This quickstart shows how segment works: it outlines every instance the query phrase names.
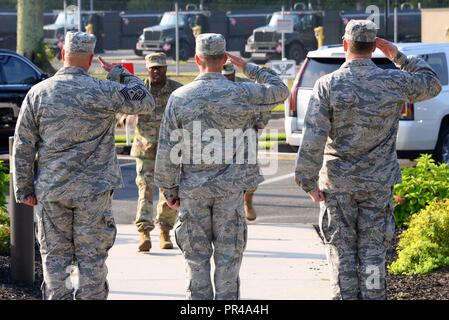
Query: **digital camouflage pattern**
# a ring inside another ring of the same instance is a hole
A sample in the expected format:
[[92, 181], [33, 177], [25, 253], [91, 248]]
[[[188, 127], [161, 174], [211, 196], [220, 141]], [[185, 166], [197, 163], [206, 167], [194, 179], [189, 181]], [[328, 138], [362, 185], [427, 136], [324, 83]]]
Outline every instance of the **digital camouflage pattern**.
[[343, 37], [348, 40], [360, 42], [375, 42], [377, 34], [377, 26], [373, 21], [369, 20], [350, 20], [345, 28], [345, 33]]
[[94, 50], [97, 39], [96, 39], [95, 35], [84, 32], [80, 32], [68, 31], [65, 36], [64, 49], [67, 53], [68, 52], [94, 53]]
[[[272, 70], [259, 67], [253, 64], [247, 64], [244, 71], [248, 77], [257, 80], [258, 84], [249, 82], [235, 83], [228, 80], [221, 73], [209, 73], [201, 74], [191, 83], [173, 92], [169, 100], [162, 122], [156, 162], [155, 181], [170, 202], [177, 198], [179, 193], [181, 206], [179, 214], [179, 226], [175, 229], [176, 240], [183, 253], [186, 262], [187, 280], [187, 299], [239, 299], [239, 272], [246, 241], [246, 223], [242, 207], [243, 203], [243, 190], [257, 186], [262, 179], [257, 164], [217, 163], [207, 163], [200, 159], [200, 164], [193, 164], [194, 159], [185, 159], [189, 156], [181, 151], [182, 163], [172, 162], [170, 154], [175, 142], [170, 139], [172, 133], [181, 128], [192, 134], [196, 121], [201, 123], [201, 135], [207, 130], [213, 129], [224, 138], [226, 129], [243, 129], [237, 136], [237, 142], [245, 129], [253, 129], [254, 123], [260, 112], [271, 110], [273, 106], [285, 100], [289, 93], [282, 81]], [[183, 150], [204, 146], [211, 143], [200, 138], [198, 140], [182, 138]], [[213, 251], [215, 266], [214, 282], [215, 286], [215, 295], [211, 283], [210, 262]], [[233, 144], [230, 150], [235, 159], [238, 147]], [[226, 141], [221, 140], [213, 142], [224, 148]], [[198, 156], [194, 149], [194, 157]]]
[[[15, 198], [22, 203], [28, 196], [37, 195], [38, 232], [44, 269], [43, 295], [47, 299], [70, 299], [73, 289], [69, 288], [68, 271], [73, 261], [79, 266], [80, 281], [76, 299], [106, 299], [108, 291], [106, 280], [107, 269], [104, 262], [115, 238], [115, 226], [111, 213], [111, 190], [122, 186], [122, 177], [115, 150], [114, 135], [115, 117], [117, 113], [151, 113], [154, 107], [154, 100], [142, 82], [120, 66], [115, 66], [108, 75], [108, 79], [121, 80], [124, 84], [92, 78], [83, 69], [76, 67], [63, 67], [52, 77], [34, 86], [27, 95], [21, 107], [16, 127], [13, 151], [13, 166]], [[37, 154], [38, 171], [34, 177], [34, 162]]]
[[385, 253], [389, 239], [394, 231], [392, 199], [392, 186], [402, 180], [396, 154], [396, 139], [403, 102], [416, 102], [435, 97], [442, 89], [435, 73], [425, 61], [416, 57], [407, 57], [399, 52], [393, 61], [400, 70], [384, 70], [378, 67], [369, 59], [354, 59], [346, 62], [336, 71], [319, 79], [314, 87], [305, 120], [305, 131], [298, 155], [295, 172], [297, 183], [307, 192], [320, 188], [325, 194], [325, 201], [321, 203], [320, 226], [326, 247], [334, 299], [385, 299]]
[[[165, 85], [161, 88], [152, 87], [148, 77], [145, 81], [145, 85], [149, 90], [155, 100], [155, 111], [150, 115], [139, 115], [138, 117], [133, 144], [131, 151], [131, 156], [136, 157], [136, 183], [138, 190], [138, 203], [135, 223], [139, 232], [154, 230], [153, 213], [154, 174], [157, 146], [161, 121], [169, 98], [172, 92], [181, 87], [181, 83], [168, 79]], [[157, 212], [156, 221], [160, 226], [172, 229], [176, 221], [176, 210], [169, 208], [164, 197], [161, 193], [157, 207]]]
[[[244, 129], [252, 128], [255, 117], [261, 112], [270, 110], [276, 105], [284, 101], [288, 96], [289, 92], [287, 87], [277, 75], [271, 69], [261, 68], [253, 64], [247, 64], [244, 72], [250, 78], [258, 82], [233, 83], [218, 73], [208, 73], [199, 75], [193, 82], [173, 92], [170, 98], [162, 121], [156, 162], [155, 179], [156, 184], [163, 189], [164, 194], [169, 201], [178, 197], [178, 187], [180, 198], [206, 198], [223, 197], [228, 194], [254, 187], [263, 180], [256, 165], [230, 163], [212, 164], [203, 163], [199, 164], [193, 164], [193, 159], [182, 159], [182, 168], [179, 163], [171, 163], [170, 152], [177, 142], [170, 140], [170, 135], [173, 131], [181, 128], [188, 131], [192, 137], [194, 121], [200, 121], [202, 134], [207, 129], [215, 129], [219, 131], [224, 139], [226, 129]], [[188, 150], [193, 148], [191, 140], [182, 140], [183, 150]], [[201, 150], [211, 142], [201, 141]], [[220, 146], [225, 147], [225, 140]], [[232, 154], [236, 155], [235, 148]]]
[[[176, 241], [186, 260], [185, 266], [187, 275], [186, 292], [186, 298], [196, 300], [236, 300], [240, 298], [239, 285], [239, 272], [247, 239], [247, 227], [242, 205], [243, 200], [241, 191], [224, 197], [220, 197], [197, 199], [184, 198], [181, 202], [178, 223], [175, 229]], [[215, 266], [214, 282], [215, 294], [212, 285], [210, 260], [213, 255]]]
[[210, 56], [221, 55], [225, 53], [226, 43], [224, 36], [220, 34], [212, 33], [205, 33], [197, 36], [196, 39], [196, 53], [205, 56]]
[[[116, 156], [114, 135], [115, 115], [119, 113], [151, 113], [154, 107], [154, 100], [144, 85], [142, 81], [118, 65], [110, 72], [109, 77], [116, 80], [123, 78], [124, 84], [94, 78], [88, 75], [83, 69], [75, 67], [63, 67], [52, 77], [34, 86], [27, 95], [21, 107], [16, 127], [13, 152], [14, 172], [14, 188], [17, 201], [22, 202], [27, 196], [36, 195], [38, 199], [58, 201], [64, 199], [74, 199], [104, 192], [123, 186], [119, 164]], [[39, 171], [34, 182], [34, 162], [36, 154]]]
[[[37, 218], [38, 228], [37, 238], [39, 242], [42, 259], [44, 282], [42, 286], [43, 298], [51, 300], [70, 300], [74, 298], [84, 300], [104, 300], [108, 297], [107, 270], [105, 262], [107, 258], [109, 249], [113, 246], [117, 231], [111, 209], [111, 197], [110, 190], [102, 193], [72, 200], [52, 201], [41, 200], [35, 210]], [[73, 264], [78, 265], [79, 277], [79, 288], [75, 293], [70, 280], [70, 272]]]
[[154, 52], [156, 53], [152, 53], [145, 56], [146, 68], [159, 67], [163, 67], [167, 66], [166, 56], [165, 53], [161, 52]]
[[386, 299], [385, 262], [386, 253], [394, 234], [395, 229], [394, 214], [394, 208], [392, 200], [392, 190], [382, 189], [368, 192], [359, 191], [354, 193], [331, 191], [326, 192], [326, 200], [320, 203], [319, 227], [324, 241], [331, 274], [331, 286], [333, 299], [353, 300], [357, 299], [372, 300]]
[[296, 164], [296, 182], [308, 193], [319, 186], [323, 190], [336, 190], [352, 192], [384, 189], [402, 181], [396, 153], [396, 139], [403, 102], [416, 102], [435, 97], [442, 89], [436, 74], [426, 62], [417, 57], [406, 57], [399, 52], [394, 62], [400, 70], [385, 70], [378, 67], [369, 59], [356, 59], [346, 62], [336, 71], [319, 79], [315, 84], [305, 119], [305, 131]]

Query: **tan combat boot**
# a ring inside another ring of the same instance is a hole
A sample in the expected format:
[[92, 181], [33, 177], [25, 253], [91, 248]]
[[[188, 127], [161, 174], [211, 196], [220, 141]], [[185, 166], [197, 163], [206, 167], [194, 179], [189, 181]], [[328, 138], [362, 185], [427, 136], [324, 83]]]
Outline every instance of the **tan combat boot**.
[[140, 239], [138, 248], [139, 252], [149, 252], [151, 248], [151, 241], [149, 233], [149, 231], [142, 231], [144, 232], [140, 232]]
[[254, 221], [255, 220], [257, 216], [255, 210], [252, 205], [252, 203], [253, 193], [251, 193], [245, 192], [244, 197], [244, 207], [246, 219], [250, 221]]
[[171, 241], [169, 231], [170, 233], [170, 229], [162, 227], [160, 229], [160, 248], [163, 249], [171, 249], [173, 248], [173, 244]]

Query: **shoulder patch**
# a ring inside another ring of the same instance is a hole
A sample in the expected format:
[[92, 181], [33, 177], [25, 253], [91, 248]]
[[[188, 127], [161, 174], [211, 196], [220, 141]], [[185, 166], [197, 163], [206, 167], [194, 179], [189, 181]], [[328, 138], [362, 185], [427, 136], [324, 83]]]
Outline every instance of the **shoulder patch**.
[[134, 85], [136, 86], [129, 88], [130, 87], [126, 87], [119, 91], [124, 96], [125, 100], [132, 101], [139, 101], [143, 100], [146, 95], [145, 90], [139, 85]]

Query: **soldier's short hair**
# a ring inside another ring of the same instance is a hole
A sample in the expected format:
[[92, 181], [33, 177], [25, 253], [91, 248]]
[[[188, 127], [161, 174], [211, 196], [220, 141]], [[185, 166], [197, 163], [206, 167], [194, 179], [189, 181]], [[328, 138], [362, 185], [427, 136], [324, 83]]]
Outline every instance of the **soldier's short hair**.
[[220, 61], [224, 58], [225, 55], [223, 54], [219, 54], [221, 55], [201, 55], [202, 60], [203, 60], [208, 64], [213, 63], [211, 64], [216, 63]]
[[372, 52], [375, 47], [376, 42], [367, 42], [355, 41], [347, 40], [348, 46], [349, 51], [356, 54], [368, 54]]

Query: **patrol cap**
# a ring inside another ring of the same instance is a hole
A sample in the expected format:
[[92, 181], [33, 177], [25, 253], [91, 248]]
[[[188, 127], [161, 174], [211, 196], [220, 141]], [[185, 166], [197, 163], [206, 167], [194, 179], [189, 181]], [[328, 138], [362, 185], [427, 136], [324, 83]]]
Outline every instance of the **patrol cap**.
[[155, 53], [149, 54], [145, 56], [146, 66], [147, 68], [156, 67], [166, 67], [167, 65], [166, 56], [164, 53], [158, 52], [160, 53]]
[[95, 44], [96, 44], [96, 36], [85, 32], [70, 31], [66, 33], [64, 46], [64, 50], [67, 52], [93, 53], [94, 53]]
[[377, 27], [375, 23], [370, 20], [350, 20], [346, 26], [345, 31], [343, 38], [348, 40], [362, 42], [375, 42], [377, 34]]
[[203, 56], [210, 56], [221, 55], [225, 53], [226, 43], [225, 39], [222, 34], [210, 33], [206, 33], [204, 34], [200, 34], [196, 39], [196, 53]]
[[223, 66], [222, 72], [220, 72], [224, 75], [229, 75], [235, 73], [235, 69], [233, 64], [232, 62], [228, 60]]

